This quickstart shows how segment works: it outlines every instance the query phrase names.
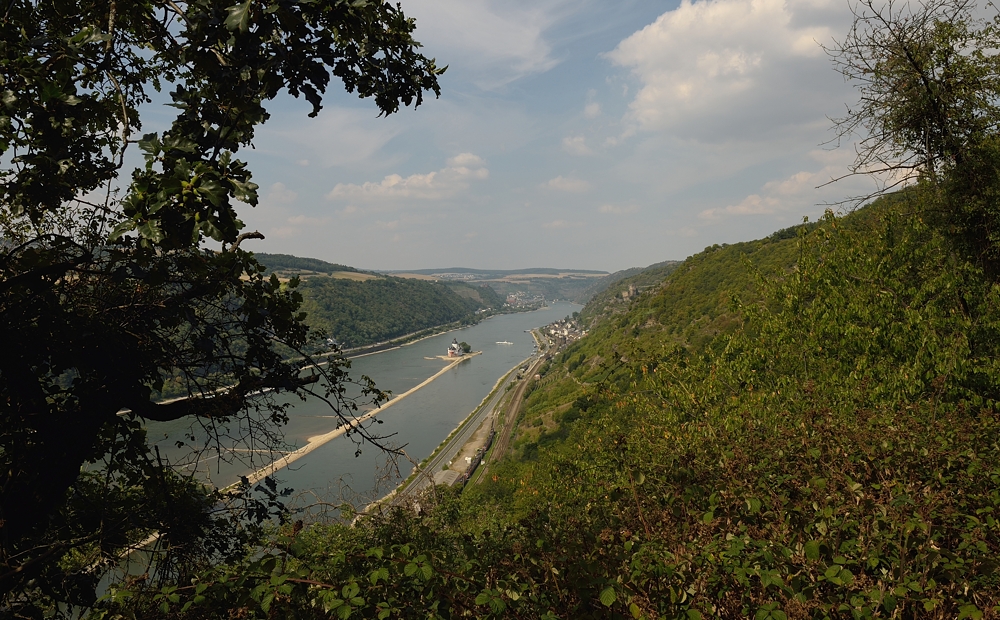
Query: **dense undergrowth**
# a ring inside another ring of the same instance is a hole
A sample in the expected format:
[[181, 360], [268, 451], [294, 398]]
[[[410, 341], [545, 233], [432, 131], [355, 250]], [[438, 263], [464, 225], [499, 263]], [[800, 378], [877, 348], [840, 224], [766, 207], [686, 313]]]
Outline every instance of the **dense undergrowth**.
[[954, 250], [949, 238], [925, 221], [918, 193], [901, 200], [885, 200], [845, 218], [832, 217], [766, 241], [711, 249], [690, 259], [622, 314], [608, 314], [581, 343], [556, 359], [530, 400], [519, 431], [527, 437], [506, 461], [491, 466], [492, 478], [460, 495], [441, 487], [423, 517], [397, 511], [361, 520], [356, 526], [330, 525], [288, 528], [274, 542], [273, 553], [252, 555], [244, 564], [217, 567], [157, 599], [120, 597], [109, 610], [190, 617], [346, 617], [985, 618], [1000, 617], [1000, 417], [997, 413], [1000, 335], [1000, 287]]

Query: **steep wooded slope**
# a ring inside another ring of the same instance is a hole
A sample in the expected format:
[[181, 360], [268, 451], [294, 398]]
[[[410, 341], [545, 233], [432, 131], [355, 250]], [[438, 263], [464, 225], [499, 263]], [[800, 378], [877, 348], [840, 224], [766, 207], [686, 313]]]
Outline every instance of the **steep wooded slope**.
[[476, 311], [491, 308], [498, 311], [504, 302], [490, 287], [471, 286], [459, 283], [441, 283], [383, 276], [373, 279], [359, 281], [328, 277], [309, 277], [298, 286], [304, 298], [303, 309], [307, 314], [307, 321], [311, 326], [323, 329], [345, 346], [356, 347], [383, 341], [429, 328], [456, 322], [470, 323], [476, 320]]
[[242, 565], [222, 567], [204, 580], [207, 605], [193, 608], [206, 617], [235, 607], [264, 618], [276, 608], [296, 617], [322, 610], [343, 617], [424, 617], [431, 608], [435, 617], [654, 618], [993, 618], [1000, 605], [1000, 415], [1000, 288], [905, 200], [886, 201], [843, 219], [834, 218], [757, 242], [710, 248], [680, 265], [659, 287], [642, 294], [623, 312], [601, 313], [589, 335], [556, 358], [530, 397], [513, 453], [498, 463], [490, 454], [489, 478], [464, 490], [441, 487], [421, 500], [421, 514], [389, 509], [355, 522], [288, 529], [275, 540], [274, 554], [253, 554]]
[[668, 260], [644, 267], [639, 267], [622, 270], [597, 279], [573, 299], [576, 303], [586, 304], [599, 295], [611, 290], [611, 296], [629, 288], [618, 285], [624, 281], [643, 288], [661, 281], [682, 261]]
[[352, 267], [314, 259], [282, 254], [261, 254], [255, 255], [272, 272], [284, 277], [300, 277], [297, 289], [303, 296], [302, 310], [307, 313], [306, 323], [320, 329], [346, 347], [364, 346], [452, 323], [471, 323], [491, 312], [500, 312], [504, 301], [492, 288], [456, 282], [438, 282], [401, 278], [360, 271]]
[[847, 219], [827, 218], [795, 240], [782, 233], [767, 241], [708, 250], [688, 260], [653, 294], [638, 299], [624, 315], [612, 315], [557, 359], [529, 400], [512, 456], [491, 470], [492, 479], [464, 494], [471, 512], [514, 523], [543, 520], [553, 532], [546, 540], [568, 558], [558, 565], [564, 580], [601, 584], [578, 590], [580, 610], [596, 611], [603, 602], [640, 616], [799, 617], [981, 617], [1000, 602], [995, 569], [1000, 540], [996, 511], [1000, 509], [1000, 419], [997, 415], [1000, 339], [999, 288], [905, 202], [886, 200]]

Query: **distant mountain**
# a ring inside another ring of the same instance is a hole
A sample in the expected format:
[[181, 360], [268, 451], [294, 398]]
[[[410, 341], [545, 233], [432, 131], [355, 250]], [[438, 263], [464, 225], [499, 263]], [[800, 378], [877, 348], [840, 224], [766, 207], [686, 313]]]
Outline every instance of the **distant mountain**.
[[606, 290], [614, 284], [623, 280], [646, 272], [648, 277], [643, 279], [638, 285], [642, 287], [651, 283], [645, 280], [656, 280], [665, 278], [674, 267], [682, 261], [669, 260], [650, 265], [646, 267], [636, 267], [615, 272], [592, 282], [588, 287], [584, 289], [573, 299], [576, 303], [585, 304], [600, 293]]
[[400, 273], [407, 273], [425, 275], [460, 274], [467, 274], [478, 275], [486, 278], [533, 274], [546, 275], [575, 274], [605, 274], [609, 272], [603, 271], [571, 269], [539, 268], [531, 268], [511, 270], [481, 269], [458, 267], [448, 267], [450, 268], [432, 269], [406, 270], [383, 271], [383, 273], [395, 274]]

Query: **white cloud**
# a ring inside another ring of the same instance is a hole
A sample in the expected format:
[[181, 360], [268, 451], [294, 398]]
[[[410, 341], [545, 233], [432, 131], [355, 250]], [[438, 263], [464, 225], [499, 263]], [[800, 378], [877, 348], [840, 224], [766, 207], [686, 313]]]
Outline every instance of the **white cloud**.
[[782, 202], [773, 196], [762, 196], [758, 194], [753, 194], [743, 199], [740, 203], [722, 208], [714, 208], [705, 210], [700, 213], [700, 217], [704, 219], [718, 219], [726, 215], [748, 215], [771, 214], [775, 213], [782, 206]]
[[366, 182], [360, 185], [339, 183], [325, 196], [330, 200], [347, 199], [355, 199], [363, 201], [377, 201], [403, 199], [435, 200], [450, 196], [468, 187], [470, 181], [480, 181], [489, 178], [489, 171], [481, 158], [471, 153], [462, 153], [449, 159], [445, 168], [424, 174], [414, 174], [406, 177], [396, 174], [387, 175], [381, 182]]
[[323, 227], [330, 221], [330, 217], [313, 217], [301, 214], [286, 217], [282, 224], [272, 228], [269, 235], [284, 239], [299, 237], [305, 232], [314, 229]]
[[454, 169], [459, 169], [466, 170], [470, 168], [477, 169], [484, 169], [485, 161], [481, 158], [471, 153], [462, 153], [458, 155], [448, 159], [446, 163], [450, 167]]
[[307, 216], [302, 214], [299, 214], [294, 216], [289, 217], [287, 221], [292, 224], [303, 225], [312, 225], [325, 223], [329, 218], [319, 218]]
[[822, 165], [818, 171], [800, 171], [783, 179], [766, 182], [759, 192], [747, 196], [738, 203], [719, 208], [706, 209], [699, 214], [702, 219], [717, 220], [727, 216], [760, 215], [769, 215], [804, 210], [823, 202], [841, 200], [846, 192], [866, 193], [864, 188], [870, 184], [871, 180], [859, 178], [836, 184], [828, 184], [833, 178], [842, 174], [852, 153], [845, 151], [817, 151], [810, 153], [810, 158]]
[[639, 210], [639, 207], [635, 205], [624, 205], [626, 206], [618, 205], [606, 204], [599, 207], [598, 211], [605, 214], [620, 215], [635, 213]]
[[290, 226], [284, 226], [270, 230], [270, 236], [276, 237], [282, 239], [288, 239], [297, 236], [299, 232], [298, 228]]
[[290, 190], [282, 182], [277, 182], [270, 187], [268, 193], [264, 196], [263, 201], [268, 205], [286, 205], [293, 204], [296, 200], [298, 196], [297, 192]]
[[627, 38], [607, 55], [614, 63], [630, 69], [641, 85], [630, 105], [627, 121], [640, 129], [652, 131], [669, 130], [679, 135], [736, 139], [746, 135], [761, 135], [780, 127], [826, 120], [825, 114], [836, 111], [829, 102], [843, 101], [844, 81], [833, 79], [830, 65], [819, 43], [829, 43], [835, 34], [844, 33], [851, 13], [832, 0], [682, 0], [681, 5]]
[[574, 193], [579, 193], [584, 192], [590, 189], [591, 184], [583, 179], [568, 178], [561, 176], [557, 176], [543, 185], [550, 189]]
[[434, 55], [447, 59], [451, 72], [468, 73], [472, 81], [482, 89], [495, 89], [522, 77], [547, 71], [559, 63], [552, 55], [551, 45], [545, 40], [544, 32], [559, 19], [569, 3], [549, 0], [519, 3], [508, 0], [411, 0], [405, 5], [407, 15], [416, 18], [418, 26], [417, 39]]
[[543, 228], [552, 229], [562, 229], [581, 226], [584, 224], [581, 222], [571, 222], [563, 219], [560, 219], [549, 222], [541, 224]]
[[594, 118], [600, 115], [601, 111], [601, 105], [596, 102], [589, 102], [584, 108], [584, 116], [587, 118]]
[[592, 150], [586, 145], [584, 136], [565, 137], [562, 142], [563, 149], [573, 155], [588, 155], [592, 154]]
[[318, 163], [322, 167], [356, 165], [370, 158], [403, 130], [398, 124], [376, 116], [374, 109], [341, 108], [330, 105], [324, 108], [316, 118], [303, 120], [295, 115], [280, 116], [276, 123], [270, 123], [261, 129], [261, 144], [264, 149], [286, 153], [287, 159], [303, 167]]

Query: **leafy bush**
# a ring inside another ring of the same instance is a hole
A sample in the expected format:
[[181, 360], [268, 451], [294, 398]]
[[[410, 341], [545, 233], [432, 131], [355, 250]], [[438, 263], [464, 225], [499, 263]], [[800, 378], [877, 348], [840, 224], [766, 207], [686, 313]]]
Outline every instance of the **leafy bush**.
[[672, 617], [690, 612], [721, 617], [983, 617], [1000, 602], [996, 557], [1000, 556], [1000, 418], [996, 415], [998, 287], [953, 251], [946, 238], [915, 217], [912, 201], [904, 207], [882, 204], [845, 221], [830, 216], [799, 239], [797, 267], [783, 278], [758, 278], [759, 302], [733, 305], [744, 320], [737, 332], [716, 338], [704, 349], [664, 346], [657, 352], [617, 345], [633, 362], [593, 390], [597, 404], [561, 445], [539, 445], [530, 469], [513, 463], [493, 469], [505, 494], [469, 494], [471, 502], [490, 496], [490, 506], [523, 524], [544, 514], [551, 528], [604, 536], [608, 541], [589, 567], [561, 563], [559, 571], [588, 583], [603, 578], [620, 584], [615, 604], [635, 605], [641, 615]]

